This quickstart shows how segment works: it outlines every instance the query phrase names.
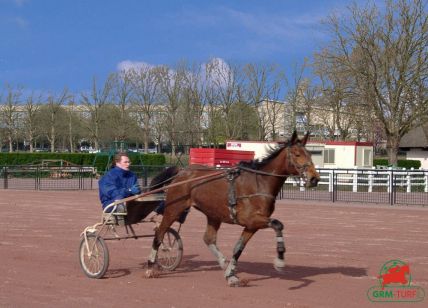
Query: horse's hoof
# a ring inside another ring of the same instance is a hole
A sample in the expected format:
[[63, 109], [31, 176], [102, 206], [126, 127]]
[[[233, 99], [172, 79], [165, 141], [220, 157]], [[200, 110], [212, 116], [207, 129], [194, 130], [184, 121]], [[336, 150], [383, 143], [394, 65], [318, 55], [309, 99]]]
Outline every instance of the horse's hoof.
[[155, 270], [151, 269], [147, 269], [149, 270], [146, 270], [145, 275], [146, 278], [158, 278], [159, 276], [159, 272]]
[[227, 280], [228, 286], [233, 287], [239, 287], [240, 285], [240, 281], [238, 277], [234, 276], [231, 276], [227, 278]]
[[227, 280], [228, 286], [233, 287], [246, 287], [248, 285], [249, 281], [248, 279], [244, 279], [240, 280], [237, 276], [231, 276], [227, 278]]
[[274, 262], [273, 263], [274, 267], [276, 271], [281, 272], [285, 266], [285, 264], [284, 260], [278, 259], [280, 258], [275, 258]]

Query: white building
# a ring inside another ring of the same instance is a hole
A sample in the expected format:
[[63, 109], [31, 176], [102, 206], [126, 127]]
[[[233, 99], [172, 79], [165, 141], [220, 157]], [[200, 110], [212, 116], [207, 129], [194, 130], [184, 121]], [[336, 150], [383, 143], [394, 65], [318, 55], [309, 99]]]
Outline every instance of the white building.
[[[341, 141], [336, 141], [314, 142], [309, 141], [306, 146], [307, 150], [312, 154], [312, 160], [317, 167], [328, 168], [371, 168], [373, 165], [373, 144], [369, 142]], [[231, 140], [226, 142], [226, 149], [230, 150], [255, 151], [255, 159], [260, 159], [266, 156], [269, 150], [275, 148], [278, 144], [274, 142], [242, 141], [235, 141]]]
[[411, 160], [419, 160], [421, 163], [421, 168], [428, 170], [428, 124], [426, 124], [416, 128], [412, 130], [407, 134], [403, 136], [400, 142], [400, 149], [406, 151], [406, 159]]

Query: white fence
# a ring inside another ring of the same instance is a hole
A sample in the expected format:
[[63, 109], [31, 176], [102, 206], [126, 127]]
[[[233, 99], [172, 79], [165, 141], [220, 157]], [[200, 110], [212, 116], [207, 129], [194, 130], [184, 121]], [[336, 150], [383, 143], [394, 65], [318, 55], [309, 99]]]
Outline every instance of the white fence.
[[333, 169], [317, 168], [321, 178], [317, 188], [308, 189], [304, 187], [303, 183], [300, 179], [292, 178], [288, 178], [284, 185], [280, 198], [322, 199], [329, 199], [333, 201], [361, 201], [385, 203], [400, 203], [428, 205], [428, 170], [409, 170], [387, 169]]

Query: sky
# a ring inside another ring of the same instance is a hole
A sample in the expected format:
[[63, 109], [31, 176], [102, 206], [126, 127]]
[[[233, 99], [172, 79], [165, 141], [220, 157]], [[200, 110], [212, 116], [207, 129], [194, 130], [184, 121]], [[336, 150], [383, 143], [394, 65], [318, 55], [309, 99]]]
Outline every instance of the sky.
[[27, 91], [40, 91], [59, 92], [66, 87], [75, 94], [90, 88], [93, 78], [102, 79], [126, 66], [144, 64], [173, 66], [183, 60], [192, 63], [203, 63], [212, 58], [219, 58], [232, 63], [249, 63], [278, 64], [289, 73], [295, 64], [302, 63], [305, 57], [309, 57], [328, 41], [328, 35], [320, 22], [333, 12], [344, 15], [351, 0], [167, 0], [0, 0], [0, 90], [6, 85], [21, 86]]

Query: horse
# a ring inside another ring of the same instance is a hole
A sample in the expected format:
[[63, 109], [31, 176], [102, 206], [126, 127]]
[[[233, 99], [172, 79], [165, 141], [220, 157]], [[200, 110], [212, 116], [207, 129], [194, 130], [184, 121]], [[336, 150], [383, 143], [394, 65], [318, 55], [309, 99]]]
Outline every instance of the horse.
[[[320, 178], [314, 166], [310, 154], [305, 148], [309, 133], [300, 141], [295, 131], [289, 141], [271, 150], [265, 158], [260, 161], [255, 160], [239, 163], [236, 167], [221, 171], [207, 167], [193, 165], [178, 172], [172, 181], [170, 187], [166, 186], [166, 205], [165, 212], [159, 227], [155, 232], [145, 277], [158, 277], [155, 269], [157, 253], [165, 232], [184, 210], [193, 207], [206, 215], [207, 225], [203, 240], [216, 259], [222, 269], [228, 285], [234, 287], [242, 286], [246, 283], [240, 280], [236, 274], [238, 260], [249, 240], [259, 229], [272, 228], [276, 232], [277, 256], [274, 261], [274, 266], [279, 272], [285, 265], [284, 259], [285, 247], [282, 231], [284, 226], [279, 220], [270, 217], [274, 213], [276, 197], [288, 176], [300, 176], [308, 187], [316, 186]], [[237, 224], [244, 228], [241, 235], [234, 248], [232, 257], [228, 265], [224, 256], [217, 246], [217, 233], [222, 223]]]

